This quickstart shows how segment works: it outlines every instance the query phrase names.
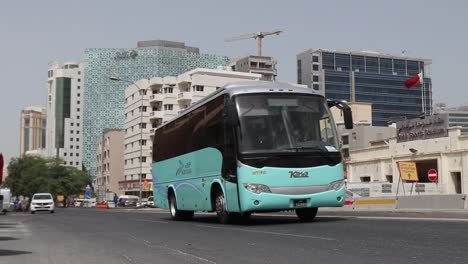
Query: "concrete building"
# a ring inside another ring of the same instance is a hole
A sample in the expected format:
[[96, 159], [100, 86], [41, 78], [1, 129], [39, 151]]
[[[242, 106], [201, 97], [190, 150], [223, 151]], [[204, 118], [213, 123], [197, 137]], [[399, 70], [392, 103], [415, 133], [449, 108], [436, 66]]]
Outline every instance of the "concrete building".
[[449, 125], [450, 127], [459, 126], [461, 127], [461, 133], [464, 134], [468, 134], [468, 106], [454, 107], [447, 107], [444, 106], [440, 107], [436, 107], [436, 109], [434, 109], [434, 113], [437, 114], [448, 114], [449, 121]]
[[230, 82], [249, 81], [255, 81], [260, 79], [262, 75], [222, 70], [198, 68], [176, 76], [158, 77], [140, 80], [126, 88], [125, 93], [125, 138], [124, 147], [125, 151], [124, 162], [125, 171], [124, 181], [120, 182], [121, 188], [128, 194], [139, 195], [139, 180], [140, 174], [143, 184], [142, 198], [152, 195], [152, 176], [151, 172], [152, 156], [152, 139], [155, 128], [164, 122], [177, 116], [179, 112]]
[[273, 57], [263, 56], [257, 56], [251, 55], [237, 59], [230, 63], [232, 70], [240, 72], [244, 72], [257, 74], [261, 74], [261, 80], [270, 81], [275, 80], [277, 75], [276, 62]]
[[[406, 195], [414, 190], [414, 194], [466, 194], [468, 190], [468, 135], [461, 135], [461, 127], [454, 127], [448, 128], [448, 123], [443, 116], [432, 116], [425, 119], [408, 120], [397, 125], [397, 136], [365, 148], [350, 150], [350, 158], [345, 165], [348, 175], [349, 189], [353, 189], [354, 184], [361, 184], [359, 189], [363, 189], [363, 184], [367, 184], [367, 188], [372, 185], [379, 185], [373, 192], [371, 189], [371, 196], [391, 195], [395, 196], [398, 188], [401, 194], [405, 191], [399, 183], [400, 174], [397, 162], [414, 162], [417, 170], [418, 179], [414, 184], [410, 182], [405, 183]], [[439, 177], [433, 183], [429, 177], [429, 169], [435, 169]]]
[[81, 170], [82, 168], [82, 151], [83, 99], [84, 90], [83, 83], [83, 64], [79, 63], [65, 63], [61, 65], [57, 62], [51, 62], [48, 72], [48, 79], [47, 83], [48, 87], [47, 120], [47, 128], [46, 151], [47, 155], [59, 157], [64, 160], [64, 165], [73, 166]]
[[98, 195], [98, 201], [112, 200], [114, 193], [123, 194], [119, 189], [119, 183], [124, 177], [123, 158], [124, 152], [123, 147], [124, 137], [125, 133], [123, 129], [104, 129], [102, 136], [99, 139], [96, 145], [96, 159], [97, 163], [96, 178], [96, 191]]
[[[427, 115], [432, 114], [432, 87], [428, 69], [432, 61], [427, 59], [415, 58], [365, 51], [335, 51], [319, 49], [309, 49], [297, 55], [297, 80], [299, 84], [305, 84], [312, 89], [319, 90], [329, 99], [344, 100], [350, 102], [366, 102], [372, 104], [372, 126], [384, 126], [398, 120], [416, 118], [423, 112]], [[424, 86], [419, 86], [408, 89], [404, 86], [404, 81], [420, 72], [424, 72]]]
[[381, 141], [396, 136], [396, 128], [392, 127], [378, 127], [372, 126], [372, 105], [368, 103], [348, 103], [352, 111], [354, 128], [352, 129], [346, 129], [344, 126], [344, 119], [341, 110], [335, 107], [330, 109], [337, 125], [337, 130], [340, 140], [343, 157], [345, 161], [349, 160], [349, 151], [352, 150], [369, 147], [376, 141]]
[[[176, 76], [197, 67], [214, 68], [227, 65], [228, 60], [226, 56], [207, 54], [201, 54], [197, 48], [187, 46], [183, 43], [179, 42], [157, 40], [155, 41], [139, 41], [136, 48], [86, 48], [84, 55], [85, 73], [84, 77], [86, 89], [84, 100], [83, 141], [83, 161], [85, 169], [94, 175], [96, 170], [95, 149], [96, 142], [105, 128], [124, 128], [125, 122], [125, 89], [129, 84], [138, 80], [155, 77]], [[114, 75], [126, 81], [114, 81], [109, 79]]]
[[46, 107], [39, 107], [29, 106], [21, 111], [20, 122], [20, 157], [22, 157], [27, 153], [25, 152], [41, 149], [45, 149], [46, 145]]

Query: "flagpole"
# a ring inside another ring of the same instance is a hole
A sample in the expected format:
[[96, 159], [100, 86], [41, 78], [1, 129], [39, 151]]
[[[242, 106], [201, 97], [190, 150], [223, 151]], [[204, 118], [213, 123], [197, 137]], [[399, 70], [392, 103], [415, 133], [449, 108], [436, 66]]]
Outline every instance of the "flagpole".
[[421, 89], [422, 105], [422, 112], [425, 116], [425, 110], [424, 95], [424, 68], [421, 72], [421, 77], [423, 81], [421, 84]]

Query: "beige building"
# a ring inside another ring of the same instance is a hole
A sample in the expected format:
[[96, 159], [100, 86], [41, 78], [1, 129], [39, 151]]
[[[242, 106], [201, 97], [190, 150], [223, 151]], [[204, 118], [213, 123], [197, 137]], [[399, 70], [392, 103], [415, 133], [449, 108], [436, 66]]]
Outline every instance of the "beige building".
[[265, 56], [259, 56], [251, 55], [237, 59], [230, 63], [231, 67], [233, 71], [250, 73], [259, 74], [261, 75], [261, 80], [267, 81], [271, 81], [275, 80], [277, 75], [276, 62], [273, 57]]
[[119, 195], [124, 193], [119, 191], [119, 183], [124, 177], [123, 159], [124, 153], [123, 147], [124, 137], [124, 130], [120, 129], [105, 129], [102, 136], [99, 139], [96, 146], [96, 152], [97, 154], [96, 159], [97, 163], [96, 180], [95, 184], [98, 195], [98, 201], [108, 200], [113, 198], [113, 194], [116, 193]]
[[[384, 184], [390, 187], [387, 191], [388, 194], [395, 195], [398, 185], [400, 175], [398, 166], [398, 162], [403, 161], [408, 161], [415, 162], [417, 170], [418, 178], [416, 184], [419, 188], [418, 194], [432, 193], [453, 194], [466, 194], [468, 191], [468, 135], [461, 135], [461, 127], [452, 127], [445, 130], [447, 135], [442, 133], [440, 137], [424, 139], [413, 138], [412, 140], [406, 141], [399, 140], [403, 136], [400, 131], [396, 137], [391, 138], [387, 141], [382, 141], [378, 144], [366, 148], [355, 150], [350, 150], [350, 158], [347, 162], [346, 168], [348, 175], [348, 188], [352, 188], [353, 184]], [[428, 175], [430, 169], [436, 169], [438, 178], [435, 182], [431, 182]], [[434, 129], [425, 129], [432, 134], [438, 132]], [[407, 192], [412, 184], [406, 183], [406, 190]], [[411, 132], [412, 136], [417, 134]], [[400, 192], [404, 191], [400, 188]]]
[[40, 149], [45, 149], [46, 145], [46, 107], [38, 107], [30, 106], [21, 111], [20, 124], [20, 157], [23, 157], [27, 151], [32, 151]]

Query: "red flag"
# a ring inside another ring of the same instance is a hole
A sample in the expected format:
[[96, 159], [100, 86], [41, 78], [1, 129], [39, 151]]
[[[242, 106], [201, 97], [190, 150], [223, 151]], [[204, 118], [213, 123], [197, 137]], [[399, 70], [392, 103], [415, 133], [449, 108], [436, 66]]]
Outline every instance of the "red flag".
[[4, 164], [3, 155], [4, 154], [0, 153], [0, 185], [2, 184], [3, 176], [3, 168]]
[[423, 84], [423, 76], [422, 72], [413, 76], [409, 79], [404, 82], [405, 86], [409, 89], [415, 86], [417, 86]]

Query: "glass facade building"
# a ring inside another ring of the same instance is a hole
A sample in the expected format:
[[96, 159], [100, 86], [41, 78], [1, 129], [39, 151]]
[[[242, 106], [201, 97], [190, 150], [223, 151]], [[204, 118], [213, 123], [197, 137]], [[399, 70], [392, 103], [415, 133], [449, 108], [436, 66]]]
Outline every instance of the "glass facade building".
[[[144, 45], [139, 44], [139, 48], [129, 49], [97, 48], [90, 48], [85, 50], [84, 59], [84, 84], [85, 88], [84, 99], [83, 134], [83, 166], [93, 177], [96, 171], [96, 144], [104, 129], [109, 128], [123, 129], [125, 120], [125, 89], [130, 83], [142, 79], [154, 77], [175, 76], [196, 68], [215, 68], [226, 65], [229, 57], [217, 55], [200, 54], [197, 48], [183, 46], [183, 43], [167, 42], [173, 47]], [[126, 81], [113, 81], [109, 79], [113, 76], [117, 76]]]
[[[320, 90], [328, 99], [344, 100], [351, 102], [363, 102], [372, 104], [372, 116], [373, 126], [386, 126], [390, 123], [398, 120], [415, 118], [423, 114], [428, 115], [432, 114], [432, 90], [431, 79], [426, 68], [431, 64], [431, 60], [420, 59], [389, 55], [372, 52], [341, 52], [321, 50], [308, 50], [297, 55], [297, 75], [298, 83], [308, 85], [311, 89]], [[417, 86], [407, 90], [403, 83], [411, 76], [419, 73], [424, 71], [424, 86]]]

